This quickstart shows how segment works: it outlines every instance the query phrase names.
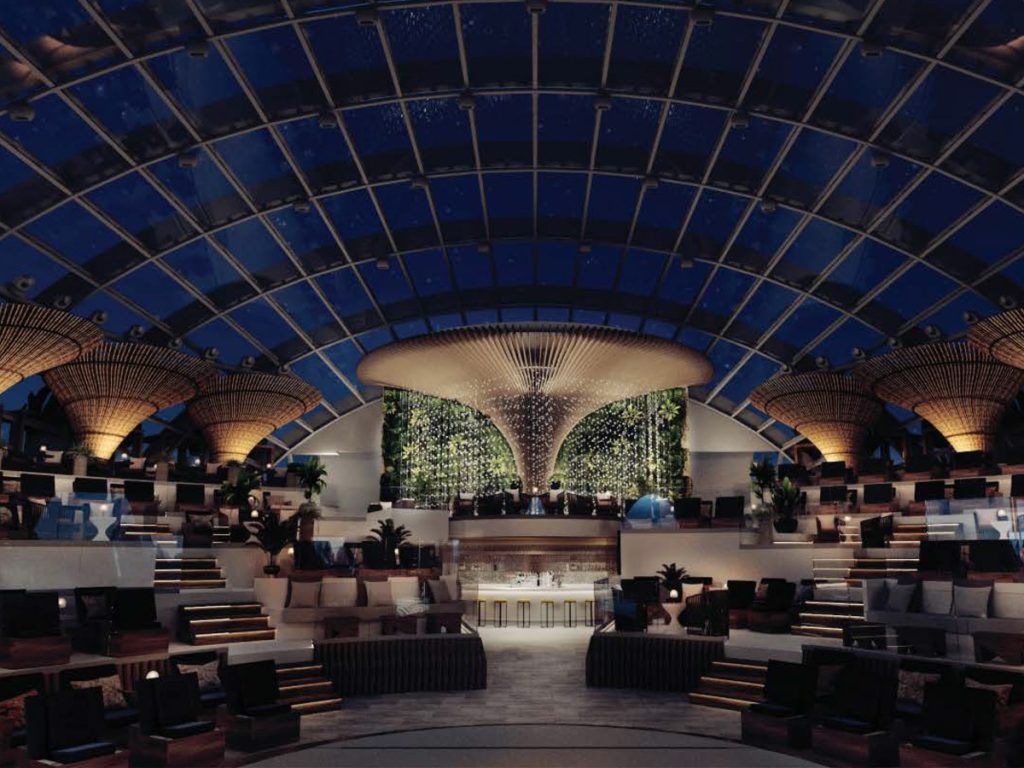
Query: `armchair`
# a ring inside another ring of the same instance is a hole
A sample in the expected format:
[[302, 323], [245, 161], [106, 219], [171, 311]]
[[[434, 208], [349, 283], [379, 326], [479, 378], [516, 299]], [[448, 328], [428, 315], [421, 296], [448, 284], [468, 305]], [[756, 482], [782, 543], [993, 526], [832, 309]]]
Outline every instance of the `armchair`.
[[898, 753], [896, 740], [890, 728], [895, 698], [895, 678], [866, 674], [856, 664], [847, 666], [839, 673], [834, 692], [812, 732], [813, 750], [839, 763], [855, 765], [896, 765]]
[[796, 584], [782, 579], [762, 579], [754, 599], [748, 611], [748, 627], [751, 631], [771, 633], [788, 633], [791, 623], [791, 611], [796, 593]]
[[744, 629], [748, 627], [748, 612], [756, 596], [757, 586], [755, 581], [729, 580], [726, 585], [729, 598], [729, 618], [730, 628], [737, 629]]
[[169, 644], [169, 634], [156, 619], [155, 597], [153, 588], [80, 588], [75, 590], [76, 610], [80, 627], [75, 631], [75, 645], [79, 650], [113, 656], [124, 656], [166, 652]]
[[58, 598], [57, 592], [37, 592], [29, 593], [25, 590], [2, 590], [0, 594], [0, 667], [19, 669], [31, 667], [66, 664], [70, 660], [71, 642], [61, 631]]
[[939, 682], [926, 685], [919, 733], [899, 748], [899, 764], [907, 768], [931, 768], [935, 766], [989, 765], [992, 757], [997, 706], [997, 697], [993, 691], [974, 688], [962, 688]]
[[768, 660], [763, 702], [757, 702], [741, 713], [741, 726], [742, 740], [746, 743], [783, 746], [801, 748], [810, 746], [811, 734], [811, 721], [809, 716], [814, 706], [817, 680], [817, 668], [813, 666], [776, 660]]
[[226, 710], [223, 720], [227, 729], [227, 744], [234, 749], [249, 751], [284, 745], [298, 740], [300, 736], [300, 716], [289, 704], [280, 702], [276, 666], [273, 660], [264, 660], [225, 667], [222, 679], [226, 695]]
[[97, 766], [114, 764], [110, 758], [116, 753], [116, 745], [103, 737], [102, 696], [98, 689], [64, 691], [28, 698], [25, 705], [28, 757], [34, 760], [66, 765]]
[[225, 740], [224, 734], [213, 721], [200, 719], [201, 702], [197, 675], [193, 673], [149, 680], [140, 680], [137, 686], [140, 714], [140, 722], [132, 727], [130, 746], [132, 766], [154, 766], [160, 768], [168, 766], [218, 765], [223, 760]]

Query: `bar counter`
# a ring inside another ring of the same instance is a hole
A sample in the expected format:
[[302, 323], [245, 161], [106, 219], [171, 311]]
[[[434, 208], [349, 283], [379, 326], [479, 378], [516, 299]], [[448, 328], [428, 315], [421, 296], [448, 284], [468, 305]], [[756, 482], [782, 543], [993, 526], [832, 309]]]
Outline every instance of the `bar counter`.
[[[486, 616], [489, 622], [493, 623], [495, 601], [506, 601], [506, 618], [508, 626], [516, 626], [518, 605], [522, 601], [527, 601], [530, 606], [530, 623], [535, 626], [540, 625], [542, 621], [542, 602], [551, 601], [554, 607], [554, 622], [561, 625], [564, 619], [565, 601], [575, 601], [575, 625], [584, 625], [586, 601], [594, 602], [594, 587], [592, 583], [578, 584], [565, 584], [561, 586], [541, 587], [533, 585], [517, 585], [490, 583], [482, 583], [476, 586], [476, 600], [485, 603]], [[467, 598], [472, 599], [472, 587], [466, 591]]]

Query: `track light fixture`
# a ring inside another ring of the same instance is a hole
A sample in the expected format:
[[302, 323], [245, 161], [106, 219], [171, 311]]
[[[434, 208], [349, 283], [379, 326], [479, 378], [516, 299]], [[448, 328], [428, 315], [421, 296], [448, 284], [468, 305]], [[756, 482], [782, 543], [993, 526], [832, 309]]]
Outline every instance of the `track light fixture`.
[[13, 121], [18, 122], [30, 122], [34, 120], [36, 114], [34, 106], [30, 103], [26, 101], [20, 101], [12, 104], [8, 107], [8, 114]]
[[887, 340], [887, 344], [890, 348], [895, 349], [902, 348], [903, 342], [897, 337], [889, 337]]
[[595, 96], [593, 100], [593, 105], [596, 110], [600, 112], [607, 111], [612, 108], [612, 98], [610, 94], [600, 91]]
[[709, 27], [713, 24], [715, 12], [714, 8], [705, 6], [698, 6], [692, 9], [690, 16], [692, 23], [697, 27]]
[[90, 314], [90, 320], [94, 323], [98, 325], [103, 324], [108, 318], [108, 313], [103, 310], [97, 310]]
[[279, 374], [283, 375], [287, 374], [291, 372], [291, 366], [287, 363], [283, 363], [278, 366], [277, 371]]
[[240, 363], [241, 367], [246, 369], [250, 369], [254, 367], [256, 363], [256, 358], [251, 355], [246, 355], [241, 359]]
[[375, 264], [377, 269], [383, 271], [390, 269], [390, 260], [386, 255], [382, 255], [375, 258]]
[[209, 54], [209, 42], [205, 39], [199, 39], [188, 42], [186, 46], [187, 55], [192, 58], [199, 59], [206, 59]]
[[527, 0], [526, 4], [527, 10], [530, 14], [537, 15], [543, 14], [547, 7], [547, 0]]
[[744, 110], [736, 110], [729, 115], [729, 127], [735, 129], [746, 129], [750, 123], [750, 117]]
[[688, 270], [693, 268], [695, 264], [693, 259], [689, 257], [685, 256], [680, 256], [679, 264], [679, 268], [683, 270]]
[[362, 27], [371, 27], [376, 26], [379, 22], [379, 14], [376, 8], [372, 7], [364, 7], [356, 10], [355, 17], [357, 24]]
[[865, 39], [861, 41], [860, 50], [861, 56], [865, 58], [875, 58], [879, 57], [884, 53], [885, 47], [883, 44], [877, 41]]
[[590, 254], [592, 251], [592, 244], [588, 241], [579, 241], [578, 248], [578, 253], [582, 255]]
[[888, 168], [890, 163], [889, 156], [883, 152], [874, 152], [871, 156], [870, 162], [872, 167], [876, 169], [881, 169]]
[[142, 325], [136, 324], [129, 329], [128, 335], [132, 339], [140, 339], [145, 333], [145, 329]]
[[65, 310], [71, 306], [72, 302], [72, 296], [65, 294], [56, 297], [53, 301], [53, 305], [56, 309]]
[[653, 190], [658, 188], [660, 184], [660, 181], [658, 177], [654, 175], [649, 175], [644, 177], [642, 184], [643, 189], [648, 190]]
[[472, 111], [475, 107], [475, 98], [472, 92], [468, 90], [464, 90], [459, 96], [457, 100], [458, 108], [463, 111]]
[[333, 112], [323, 112], [317, 116], [317, 124], [320, 129], [327, 130], [338, 128], [337, 120]]
[[769, 198], [765, 198], [760, 201], [760, 210], [766, 214], [771, 214], [777, 212], [777, 202], [773, 199]]
[[218, 348], [213, 346], [209, 346], [203, 350], [203, 358], [208, 361], [214, 361], [219, 357], [220, 353]]
[[942, 337], [942, 332], [936, 325], [929, 324], [924, 327], [924, 333], [929, 339], [936, 340]]
[[189, 169], [197, 167], [199, 163], [199, 156], [197, 152], [193, 151], [184, 151], [178, 155], [178, 168]]
[[491, 243], [487, 241], [482, 241], [477, 244], [477, 253], [484, 255], [488, 255], [491, 253], [492, 249]]
[[311, 201], [305, 199], [301, 199], [293, 202], [293, 209], [296, 213], [303, 214], [308, 214], [311, 210]]
[[409, 185], [412, 190], [426, 191], [429, 187], [428, 179], [422, 175], [415, 175], [410, 180]]
[[32, 289], [35, 284], [35, 278], [28, 274], [23, 274], [14, 279], [11, 284], [11, 288], [18, 293], [24, 293]]
[[863, 348], [859, 347], [854, 347], [851, 354], [854, 360], [859, 361], [865, 360], [867, 356], [866, 352]]
[[998, 301], [1001, 307], [1008, 310], [1016, 308], [1018, 303], [1015, 297], [1004, 294], [999, 297]]
[[980, 316], [976, 313], [970, 310], [963, 312], [963, 319], [966, 324], [971, 325], [977, 324], [981, 320]]
[[180, 349], [183, 344], [183, 341], [181, 337], [171, 337], [167, 342], [167, 346], [172, 349]]
[[827, 370], [830, 366], [830, 362], [828, 358], [824, 356], [817, 356], [814, 361], [817, 368], [823, 370]]

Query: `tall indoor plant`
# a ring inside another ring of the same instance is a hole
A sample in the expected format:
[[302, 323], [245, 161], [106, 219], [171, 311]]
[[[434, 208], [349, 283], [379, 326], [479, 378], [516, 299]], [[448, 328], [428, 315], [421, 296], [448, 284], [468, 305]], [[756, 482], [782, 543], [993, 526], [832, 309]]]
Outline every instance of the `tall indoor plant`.
[[259, 478], [252, 471], [245, 467], [240, 467], [234, 478], [224, 482], [221, 487], [221, 492], [224, 505], [237, 507], [239, 511], [239, 522], [244, 524], [249, 518], [253, 507], [252, 494], [260, 488]]
[[[677, 602], [681, 600], [683, 579], [687, 576], [687, 568], [679, 568], [674, 562], [670, 564], [663, 564], [661, 570], [657, 571], [657, 575], [661, 578], [661, 582], [668, 595], [670, 602]], [[671, 595], [674, 590], [676, 594], [675, 598]]]
[[794, 533], [799, 525], [796, 516], [801, 497], [801, 490], [787, 477], [780, 483], [776, 483], [772, 490], [771, 499], [772, 508], [775, 516], [774, 529], [780, 533]]
[[364, 543], [364, 548], [367, 543], [371, 545], [370, 550], [379, 549], [379, 563], [381, 567], [396, 567], [399, 563], [398, 549], [402, 543], [411, 538], [411, 532], [403, 525], [395, 525], [393, 519], [388, 518], [379, 522], [376, 528], [370, 531], [370, 535]]
[[246, 522], [245, 527], [249, 530], [251, 537], [247, 543], [257, 546], [267, 555], [267, 563], [262, 570], [267, 576], [274, 577], [281, 571], [276, 559], [284, 548], [295, 542], [298, 524], [298, 514], [282, 519], [278, 513], [268, 510], [261, 511], [257, 518]]
[[314, 497], [318, 497], [326, 487], [327, 468], [318, 457], [313, 457], [307, 462], [299, 465], [298, 473], [300, 486], [304, 489], [304, 496], [306, 500], [299, 508], [297, 514], [299, 521], [299, 541], [309, 541], [313, 540], [315, 522], [321, 515], [319, 505], [314, 501]]

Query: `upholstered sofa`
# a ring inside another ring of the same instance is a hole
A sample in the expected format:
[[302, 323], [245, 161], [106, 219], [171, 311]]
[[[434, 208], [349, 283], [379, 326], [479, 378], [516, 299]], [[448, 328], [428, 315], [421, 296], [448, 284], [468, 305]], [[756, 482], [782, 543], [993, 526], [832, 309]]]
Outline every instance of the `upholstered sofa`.
[[[867, 621], [891, 626], [942, 629], [948, 633], [963, 635], [981, 633], [1024, 634], [1024, 583], [1006, 582], [999, 581], [992, 583], [986, 600], [978, 592], [987, 588], [988, 582], [964, 582], [917, 580], [869, 579], [864, 582], [864, 616]], [[976, 591], [972, 598], [965, 590]], [[898, 610], [905, 603], [906, 610]]]

